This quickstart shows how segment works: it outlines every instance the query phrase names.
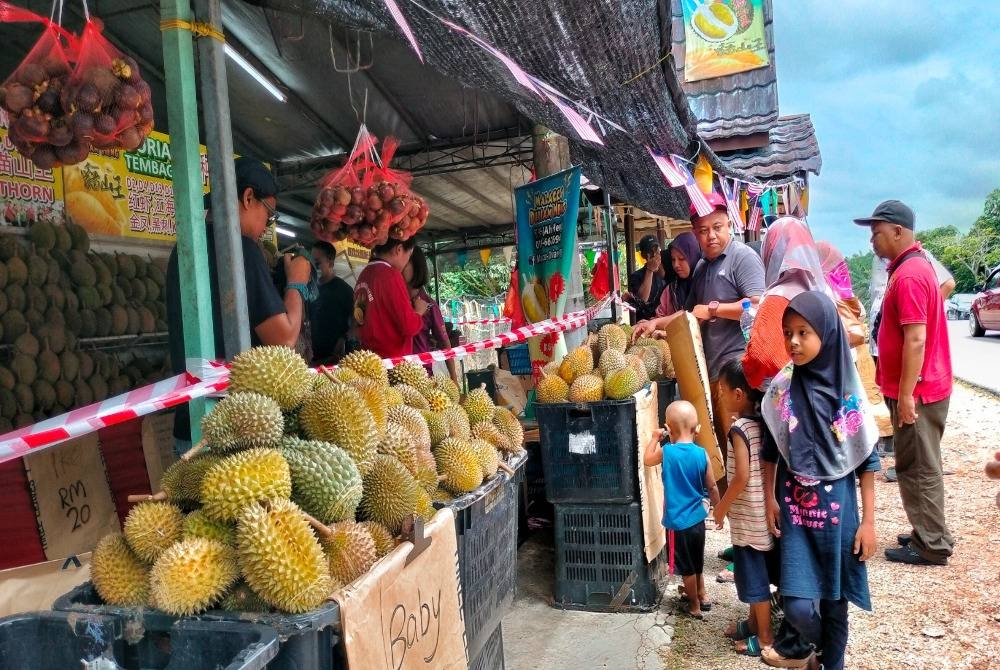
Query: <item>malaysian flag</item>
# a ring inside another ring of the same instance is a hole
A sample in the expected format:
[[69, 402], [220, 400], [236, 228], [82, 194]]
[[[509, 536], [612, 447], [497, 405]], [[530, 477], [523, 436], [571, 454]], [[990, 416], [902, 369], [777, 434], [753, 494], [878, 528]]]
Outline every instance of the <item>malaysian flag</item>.
[[714, 211], [714, 207], [710, 204], [698, 185], [692, 174], [687, 168], [682, 159], [672, 155], [670, 158], [676, 168], [684, 177], [684, 187], [696, 211], [699, 216], [706, 216]]
[[685, 181], [684, 177], [677, 169], [672, 160], [657, 154], [647, 145], [647, 150], [661, 172], [669, 186], [675, 188], [684, 185]]
[[747, 228], [748, 231], [756, 231], [760, 230], [763, 216], [762, 210], [760, 206], [760, 200], [758, 196], [751, 199], [751, 209], [748, 217]]
[[744, 223], [742, 213], [736, 200], [736, 193], [738, 193], [738, 182], [734, 179], [731, 185], [727, 178], [723, 177], [720, 180], [720, 185], [727, 205], [727, 209], [736, 234], [744, 234]]

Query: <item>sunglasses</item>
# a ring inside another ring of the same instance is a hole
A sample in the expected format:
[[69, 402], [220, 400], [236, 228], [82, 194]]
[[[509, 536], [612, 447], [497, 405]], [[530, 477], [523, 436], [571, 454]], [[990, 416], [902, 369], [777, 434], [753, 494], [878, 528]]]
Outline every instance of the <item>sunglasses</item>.
[[279, 213], [270, 205], [264, 200], [258, 199], [261, 204], [268, 210], [268, 215], [267, 224], [275, 224], [279, 223]]

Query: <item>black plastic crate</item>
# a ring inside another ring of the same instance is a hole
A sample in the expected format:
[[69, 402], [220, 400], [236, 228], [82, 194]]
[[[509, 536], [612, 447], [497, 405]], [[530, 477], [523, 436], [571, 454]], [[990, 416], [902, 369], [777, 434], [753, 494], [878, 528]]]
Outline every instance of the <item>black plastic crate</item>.
[[556, 575], [554, 591], [554, 606], [558, 608], [606, 612], [625, 612], [650, 611], [658, 606], [659, 594], [658, 581], [663, 575], [663, 562], [658, 558], [650, 565], [645, 558], [641, 509], [638, 503], [626, 504], [592, 504], [557, 505], [555, 509], [555, 533]]
[[244, 623], [187, 620], [168, 623], [162, 618], [154, 617], [137, 621], [113, 615], [82, 614], [71, 612], [37, 612], [0, 619], [0, 668], [17, 668], [21, 670], [60, 670], [80, 667], [82, 662], [105, 658], [123, 670], [257, 670], [265, 668], [278, 651], [277, 633], [268, 627]]
[[664, 422], [665, 412], [667, 406], [674, 401], [679, 399], [677, 381], [672, 379], [670, 380], [660, 380], [656, 382], [657, 388], [657, 404], [658, 408], [657, 421], [657, 426], [662, 426]]
[[636, 403], [634, 398], [621, 401], [605, 401], [581, 404], [559, 403], [536, 405], [547, 499], [552, 503], [629, 503], [636, 499], [637, 483], [637, 452]]
[[469, 670], [504, 670], [505, 666], [504, 661], [502, 626], [498, 626], [486, 642], [476, 658], [470, 658]]
[[470, 659], [478, 658], [487, 645], [513, 601], [517, 576], [517, 533], [519, 492], [523, 478], [526, 455], [522, 454], [509, 465], [516, 471], [512, 477], [500, 472], [475, 491], [445, 503], [434, 503], [439, 507], [449, 506], [455, 514], [458, 546], [460, 580], [468, 655]]
[[[304, 668], [335, 668], [341, 665], [336, 648], [340, 640], [339, 633], [340, 618], [338, 605], [331, 602], [309, 612], [297, 614], [260, 613], [211, 610], [192, 618], [184, 619], [185, 623], [197, 620], [212, 626], [232, 622], [244, 622], [258, 624], [274, 630], [280, 640], [280, 649], [276, 656], [265, 665], [259, 666], [271, 670], [300, 670]], [[60, 611], [117, 615], [127, 620], [141, 621], [144, 626], [165, 630], [180, 618], [155, 609], [117, 607], [103, 604], [91, 582], [86, 582], [56, 600], [52, 609]]]

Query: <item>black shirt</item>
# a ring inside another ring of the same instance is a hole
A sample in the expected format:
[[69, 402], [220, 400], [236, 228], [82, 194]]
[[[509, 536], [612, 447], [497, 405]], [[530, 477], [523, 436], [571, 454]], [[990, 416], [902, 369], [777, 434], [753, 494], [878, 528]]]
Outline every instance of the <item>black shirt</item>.
[[633, 272], [629, 277], [628, 286], [629, 291], [633, 297], [632, 304], [636, 309], [636, 320], [640, 321], [655, 318], [655, 313], [663, 290], [666, 285], [666, 280], [657, 273], [653, 273], [650, 292], [648, 299], [644, 301], [639, 298], [638, 291], [645, 279], [646, 271], [645, 266]]
[[354, 297], [353, 290], [347, 282], [336, 276], [328, 282], [319, 285], [319, 297], [309, 305], [314, 366], [332, 363], [337, 344], [347, 333], [353, 308]]
[[[284, 304], [273, 283], [271, 272], [259, 248], [254, 241], [245, 236], [241, 236], [251, 342], [254, 347], [262, 344], [254, 329], [273, 315], [286, 312]], [[169, 350], [172, 370], [175, 375], [185, 371], [185, 361], [178, 262], [176, 246], [169, 257], [166, 276], [166, 301]], [[219, 359], [224, 351], [224, 342], [212, 226], [207, 225], [208, 270], [210, 279], [215, 347], [214, 357]], [[184, 440], [191, 440], [188, 408], [186, 404], [178, 405], [175, 415], [174, 438]]]

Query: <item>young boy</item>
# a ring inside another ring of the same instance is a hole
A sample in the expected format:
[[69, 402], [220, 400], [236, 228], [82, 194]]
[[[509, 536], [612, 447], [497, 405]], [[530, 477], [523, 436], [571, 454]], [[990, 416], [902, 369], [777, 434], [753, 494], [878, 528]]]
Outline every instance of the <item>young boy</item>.
[[713, 505], [719, 503], [719, 493], [704, 449], [694, 443], [694, 439], [700, 428], [696, 410], [688, 401], [675, 401], [668, 406], [665, 413], [665, 429], [656, 429], [645, 447], [643, 461], [645, 466], [662, 465], [665, 505], [662, 523], [674, 536], [674, 555], [676, 570], [682, 577], [685, 594], [689, 603], [688, 612], [693, 618], [703, 619], [702, 609], [708, 611], [710, 604], [706, 598], [703, 576], [705, 535], [705, 520], [708, 514], [704, 501], [707, 494]]
[[759, 656], [762, 648], [774, 644], [770, 621], [770, 582], [767, 562], [768, 552], [775, 546], [767, 526], [761, 465], [759, 456], [761, 439], [760, 404], [763, 394], [749, 385], [739, 359], [731, 359], [721, 367], [718, 380], [721, 398], [729, 414], [736, 417], [729, 434], [730, 447], [727, 460], [728, 488], [713, 513], [717, 529], [722, 529], [725, 517], [729, 517], [732, 542], [734, 549], [735, 583], [739, 600], [750, 605], [751, 614], [748, 620], [739, 622], [725, 633], [736, 642], [735, 651], [748, 656]]

